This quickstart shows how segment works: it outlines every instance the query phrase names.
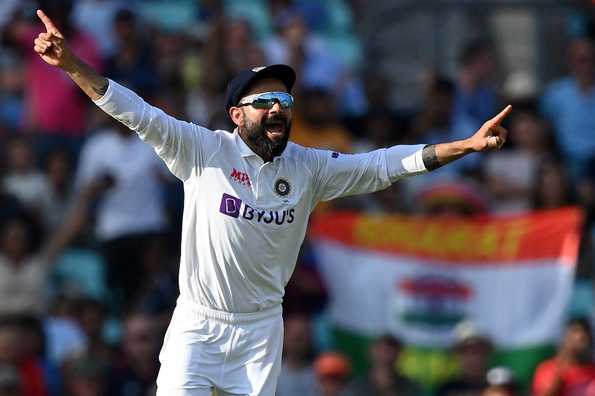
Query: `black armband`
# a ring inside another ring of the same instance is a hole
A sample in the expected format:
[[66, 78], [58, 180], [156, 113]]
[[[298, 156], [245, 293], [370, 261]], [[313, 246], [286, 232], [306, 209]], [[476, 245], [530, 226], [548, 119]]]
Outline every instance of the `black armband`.
[[93, 91], [100, 95], [103, 96], [105, 95], [107, 91], [109, 86], [109, 82], [106, 82], [106, 84], [100, 87], [92, 87]]
[[422, 158], [424, 165], [428, 171], [434, 170], [442, 166], [438, 160], [436, 153], [436, 148], [434, 144], [430, 144], [425, 146], [422, 150]]

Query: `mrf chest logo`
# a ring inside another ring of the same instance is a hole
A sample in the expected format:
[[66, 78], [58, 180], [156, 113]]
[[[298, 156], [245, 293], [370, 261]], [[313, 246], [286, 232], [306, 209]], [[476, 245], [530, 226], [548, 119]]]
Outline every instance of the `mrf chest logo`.
[[231, 173], [230, 175], [230, 179], [237, 183], [242, 184], [240, 185], [250, 186], [251, 184], [248, 174], [244, 172], [239, 171], [235, 168], [233, 168]]
[[295, 210], [294, 208], [278, 211], [255, 209], [238, 198], [225, 193], [222, 196], [219, 212], [223, 214], [235, 218], [239, 218], [258, 223], [282, 225], [285, 224], [291, 224], [295, 219], [294, 214]]

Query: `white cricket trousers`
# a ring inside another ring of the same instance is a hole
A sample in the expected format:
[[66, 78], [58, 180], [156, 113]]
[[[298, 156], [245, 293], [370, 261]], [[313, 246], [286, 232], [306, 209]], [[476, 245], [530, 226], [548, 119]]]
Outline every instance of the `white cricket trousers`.
[[217, 389], [218, 396], [274, 396], [278, 377], [280, 373], [283, 338], [282, 307], [278, 306], [254, 313], [230, 313], [218, 311], [199, 306], [194, 303], [178, 300], [159, 357], [161, 365], [157, 380], [157, 396], [211, 396], [212, 390]]

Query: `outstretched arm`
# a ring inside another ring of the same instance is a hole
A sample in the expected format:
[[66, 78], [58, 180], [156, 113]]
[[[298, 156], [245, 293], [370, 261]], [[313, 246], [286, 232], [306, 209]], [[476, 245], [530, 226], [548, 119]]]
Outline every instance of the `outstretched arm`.
[[157, 154], [162, 158], [174, 175], [185, 181], [193, 174], [200, 174], [205, 162], [218, 148], [219, 136], [213, 132], [190, 123], [178, 120], [159, 109], [147, 103], [134, 92], [100, 75], [75, 55], [66, 44], [65, 38], [43, 11], [38, 10], [37, 14], [45, 26], [46, 32], [39, 35], [35, 40], [34, 49], [47, 64], [62, 68], [78, 86], [105, 112], [138, 134], [142, 140], [154, 147]]
[[427, 170], [431, 171], [473, 152], [481, 152], [500, 148], [505, 143], [508, 132], [500, 125], [502, 121], [511, 111], [512, 107], [509, 105], [497, 115], [484, 123], [480, 129], [473, 135], [467, 139], [446, 143], [425, 146], [422, 153], [423, 162]]
[[108, 88], [108, 80], [104, 77], [100, 75], [93, 69], [73, 53], [66, 44], [64, 36], [56, 27], [48, 16], [42, 10], [37, 10], [37, 14], [45, 26], [46, 32], [40, 33], [34, 41], [34, 49], [46, 63], [63, 69], [76, 84], [93, 100], [98, 100], [105, 94]]

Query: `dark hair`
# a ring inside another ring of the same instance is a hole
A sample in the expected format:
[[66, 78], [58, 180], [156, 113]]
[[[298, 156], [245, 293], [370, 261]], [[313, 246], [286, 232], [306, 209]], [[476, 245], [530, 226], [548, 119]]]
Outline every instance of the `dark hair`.
[[455, 85], [452, 80], [442, 75], [436, 75], [431, 82], [429, 87], [431, 93], [443, 93], [453, 95], [455, 91]]
[[488, 39], [482, 38], [480, 39], [472, 40], [465, 45], [460, 53], [459, 58], [459, 65], [464, 67], [468, 65], [474, 61], [480, 56], [487, 52], [492, 45]]
[[395, 348], [399, 349], [402, 347], [402, 343], [399, 339], [394, 336], [390, 334], [383, 334], [375, 339], [372, 344], [386, 344]]
[[568, 320], [566, 324], [566, 329], [569, 329], [571, 327], [579, 327], [588, 335], [590, 340], [590, 344], [593, 345], [594, 341], [593, 329], [589, 320], [587, 317], [575, 317]]

